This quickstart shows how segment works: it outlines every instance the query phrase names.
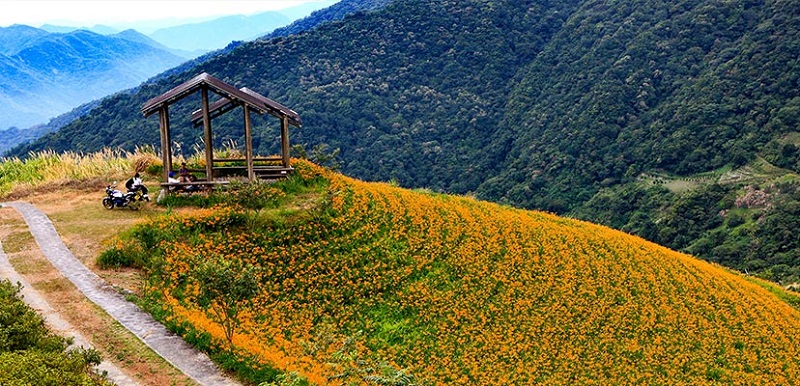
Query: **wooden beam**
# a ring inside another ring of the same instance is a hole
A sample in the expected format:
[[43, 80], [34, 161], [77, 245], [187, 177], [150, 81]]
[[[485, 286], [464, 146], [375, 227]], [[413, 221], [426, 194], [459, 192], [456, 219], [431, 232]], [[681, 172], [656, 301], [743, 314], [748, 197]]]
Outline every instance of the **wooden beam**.
[[246, 160], [247, 168], [248, 180], [252, 181], [255, 180], [255, 175], [253, 167], [253, 163], [252, 130], [252, 126], [249, 107], [247, 104], [243, 104], [244, 117], [245, 129], [245, 142]]
[[281, 153], [282, 157], [283, 167], [288, 168], [290, 167], [290, 161], [289, 135], [288, 128], [289, 124], [289, 120], [288, 116], [283, 115], [281, 122]]
[[211, 122], [209, 111], [209, 103], [208, 88], [206, 84], [201, 87], [202, 103], [202, 109], [203, 117], [206, 158], [206, 178], [209, 182], [213, 180], [213, 142]]

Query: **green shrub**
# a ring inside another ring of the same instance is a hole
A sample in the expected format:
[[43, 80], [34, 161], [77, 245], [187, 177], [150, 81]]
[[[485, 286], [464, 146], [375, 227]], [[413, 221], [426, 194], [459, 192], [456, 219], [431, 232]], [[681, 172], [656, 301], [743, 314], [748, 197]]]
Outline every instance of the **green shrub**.
[[23, 302], [19, 296], [21, 284], [13, 285], [9, 280], [1, 280], [0, 285], [0, 385], [111, 385], [106, 380], [92, 372], [92, 367], [100, 363], [101, 358], [98, 352], [92, 349], [77, 349], [65, 351], [71, 341], [53, 334], [47, 329], [41, 316]]
[[124, 267], [143, 268], [146, 264], [146, 260], [139, 248], [114, 247], [102, 251], [97, 261], [99, 266], [104, 269], [111, 268], [120, 268]]

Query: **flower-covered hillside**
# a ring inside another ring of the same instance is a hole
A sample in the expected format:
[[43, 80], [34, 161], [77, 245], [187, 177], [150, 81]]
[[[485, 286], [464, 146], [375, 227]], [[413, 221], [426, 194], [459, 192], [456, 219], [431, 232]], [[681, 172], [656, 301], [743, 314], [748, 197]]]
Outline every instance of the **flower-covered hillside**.
[[759, 285], [721, 268], [607, 228], [539, 212], [524, 211], [467, 198], [407, 190], [386, 184], [360, 182], [297, 160], [298, 176], [270, 187], [264, 194], [286, 200], [294, 194], [286, 186], [313, 185], [319, 194], [313, 205], [252, 209], [230, 206], [192, 211], [176, 211], [138, 226], [126, 237], [139, 243], [112, 246], [105, 257], [139, 253], [150, 279], [145, 289], [163, 317], [196, 342], [205, 343], [213, 352], [232, 354], [256, 374], [254, 380], [273, 380], [277, 372], [296, 372], [315, 384], [395, 379], [408, 383], [464, 385], [539, 384], [792, 384], [800, 380], [799, 312]]

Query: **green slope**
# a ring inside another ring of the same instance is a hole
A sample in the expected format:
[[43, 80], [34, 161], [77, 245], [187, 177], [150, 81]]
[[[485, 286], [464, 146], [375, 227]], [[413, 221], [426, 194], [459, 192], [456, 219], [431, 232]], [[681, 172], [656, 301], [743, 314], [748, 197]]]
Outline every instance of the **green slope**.
[[[793, 385], [800, 377], [796, 331], [800, 324], [796, 296], [696, 259], [604, 227], [539, 212], [519, 210], [469, 198], [412, 191], [385, 184], [361, 182], [297, 161], [298, 177], [263, 187], [261, 194], [279, 202], [295, 202], [297, 188], [309, 184], [319, 195], [312, 205], [272, 205], [255, 210], [181, 208], [137, 226], [123, 243], [113, 243], [106, 257], [133, 256], [132, 261], [145, 261], [149, 294], [161, 316], [188, 337], [231, 364], [230, 351], [257, 369], [246, 369], [256, 382], [273, 379], [275, 370], [299, 373], [318, 384], [371, 384], [369, 378], [391, 384], [416, 384], [501, 385], [646, 384], [650, 385], [753, 384]], [[220, 318], [222, 308], [229, 310], [230, 319]], [[232, 334], [224, 334], [224, 325], [233, 326]]]
[[636, 1], [612, 5], [586, 2], [575, 12], [547, 47], [522, 73], [521, 80], [509, 99], [506, 136], [514, 144], [500, 174], [480, 188], [488, 197], [505, 197], [511, 202], [562, 211], [588, 199], [600, 187], [638, 176], [642, 172], [659, 169], [682, 175], [713, 170], [725, 165], [742, 166], [769, 142], [798, 129], [800, 64], [796, 59], [800, 37], [800, 3], [795, 1], [765, 2], [723, 2], [699, 0], [678, 2]]

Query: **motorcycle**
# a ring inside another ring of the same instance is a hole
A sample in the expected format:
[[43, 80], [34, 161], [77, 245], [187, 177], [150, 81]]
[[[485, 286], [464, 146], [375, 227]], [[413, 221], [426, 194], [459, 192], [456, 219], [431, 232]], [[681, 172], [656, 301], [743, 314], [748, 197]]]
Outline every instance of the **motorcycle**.
[[132, 210], [139, 210], [145, 201], [150, 201], [142, 193], [141, 191], [137, 191], [124, 193], [114, 188], [116, 183], [107, 186], [105, 190], [106, 196], [103, 198], [102, 203], [105, 208], [109, 210], [113, 209], [115, 207], [126, 207]]

